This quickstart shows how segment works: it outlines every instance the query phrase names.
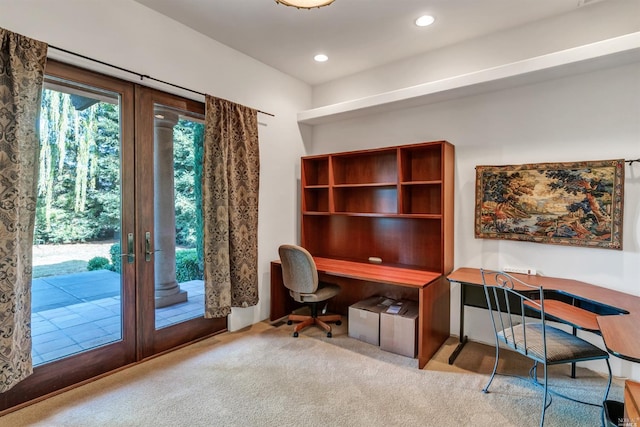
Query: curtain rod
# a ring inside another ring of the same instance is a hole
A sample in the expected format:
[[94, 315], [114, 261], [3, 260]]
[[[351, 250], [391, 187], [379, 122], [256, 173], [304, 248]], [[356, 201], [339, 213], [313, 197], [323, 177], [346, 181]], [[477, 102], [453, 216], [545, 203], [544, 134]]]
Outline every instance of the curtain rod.
[[640, 163], [640, 158], [637, 159], [627, 160], [624, 161], [627, 163], [631, 166], [632, 164], [636, 162]]
[[[207, 94], [197, 91], [175, 84], [165, 81], [146, 75], [118, 66], [99, 60], [61, 48], [52, 45], [48, 45], [48, 47], [69, 54], [91, 61], [122, 71], [139, 76], [141, 81], [145, 79], [151, 80], [157, 82], [176, 88], [200, 95], [205, 96]], [[259, 110], [255, 110], [259, 113], [274, 117], [276, 116], [271, 113], [266, 112]]]

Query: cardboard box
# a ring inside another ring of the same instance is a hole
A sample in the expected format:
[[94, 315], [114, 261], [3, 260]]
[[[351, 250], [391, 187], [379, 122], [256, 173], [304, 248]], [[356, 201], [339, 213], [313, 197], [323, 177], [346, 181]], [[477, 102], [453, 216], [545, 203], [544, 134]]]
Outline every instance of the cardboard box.
[[383, 297], [371, 297], [353, 304], [349, 307], [348, 320], [348, 336], [377, 346], [380, 342], [380, 313], [387, 310], [389, 306], [395, 303], [395, 300]]
[[380, 314], [380, 345], [381, 349], [409, 357], [416, 358], [417, 341], [418, 305], [415, 301], [402, 300], [391, 306], [386, 310]]

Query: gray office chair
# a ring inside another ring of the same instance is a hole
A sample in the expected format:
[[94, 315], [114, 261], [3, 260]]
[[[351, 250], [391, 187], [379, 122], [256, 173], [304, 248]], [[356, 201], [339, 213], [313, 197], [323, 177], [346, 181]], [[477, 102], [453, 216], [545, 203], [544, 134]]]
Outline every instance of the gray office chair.
[[312, 256], [306, 249], [295, 245], [280, 245], [279, 250], [279, 256], [281, 261], [283, 281], [291, 296], [295, 301], [309, 305], [311, 310], [311, 315], [289, 314], [287, 323], [291, 325], [294, 321], [300, 322], [294, 328], [293, 336], [297, 338], [300, 330], [312, 325], [316, 325], [327, 331], [327, 337], [332, 337], [331, 326], [326, 322], [331, 322], [341, 325], [341, 315], [332, 315], [318, 314], [318, 305], [338, 294], [341, 288], [337, 285], [319, 282], [316, 266]]
[[[530, 376], [536, 385], [541, 385], [544, 389], [540, 426], [544, 424], [545, 411], [551, 403], [551, 397], [548, 389], [547, 366], [599, 359], [606, 359], [609, 375], [607, 387], [601, 404], [582, 402], [554, 392], [554, 394], [582, 403], [602, 407], [606, 400], [611, 386], [612, 376], [607, 352], [572, 334], [545, 324], [544, 295], [542, 287], [530, 285], [504, 272], [481, 270], [485, 294], [495, 335], [496, 355], [492, 374], [483, 392], [487, 393], [497, 370], [499, 356], [500, 342], [504, 343], [509, 348], [533, 360], [534, 364], [530, 371]], [[537, 376], [537, 364], [543, 365], [543, 384], [539, 383]], [[539, 315], [541, 319], [531, 319], [530, 317]], [[604, 408], [602, 414], [604, 422]]]

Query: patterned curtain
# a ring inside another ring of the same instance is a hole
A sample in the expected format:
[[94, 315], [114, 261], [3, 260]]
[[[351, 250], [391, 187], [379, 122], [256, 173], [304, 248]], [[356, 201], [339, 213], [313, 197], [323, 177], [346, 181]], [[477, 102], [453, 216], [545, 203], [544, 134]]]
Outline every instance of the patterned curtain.
[[47, 49], [47, 45], [0, 28], [0, 274], [0, 392], [6, 391], [33, 372], [31, 353], [31, 303], [32, 249], [35, 217], [39, 147], [38, 122]]
[[259, 159], [257, 111], [225, 100], [206, 96], [205, 140], [204, 144], [202, 190], [203, 194], [205, 308], [205, 318], [225, 317], [231, 313], [231, 307], [246, 307], [256, 305], [258, 300], [257, 247], [259, 168]]

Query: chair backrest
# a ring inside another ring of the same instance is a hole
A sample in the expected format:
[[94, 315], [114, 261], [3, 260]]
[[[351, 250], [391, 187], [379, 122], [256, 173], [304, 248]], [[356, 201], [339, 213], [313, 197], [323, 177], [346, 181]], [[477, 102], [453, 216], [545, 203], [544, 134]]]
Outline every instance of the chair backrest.
[[315, 293], [318, 287], [318, 276], [316, 266], [312, 256], [307, 250], [302, 247], [295, 245], [281, 245], [279, 248], [279, 256], [281, 261], [282, 269], [283, 282], [286, 288], [296, 294], [309, 293]]
[[[542, 287], [528, 284], [504, 272], [498, 271], [489, 271], [481, 269], [482, 278], [487, 305], [491, 315], [492, 324], [497, 342], [501, 341], [523, 354], [528, 355], [530, 348], [527, 344], [527, 324], [534, 323], [542, 323], [539, 329], [542, 336], [534, 337], [537, 343], [542, 339], [544, 357], [546, 360], [546, 340], [544, 306], [544, 295]], [[540, 320], [527, 319], [527, 315], [540, 315]], [[534, 341], [533, 336], [530, 341]]]

